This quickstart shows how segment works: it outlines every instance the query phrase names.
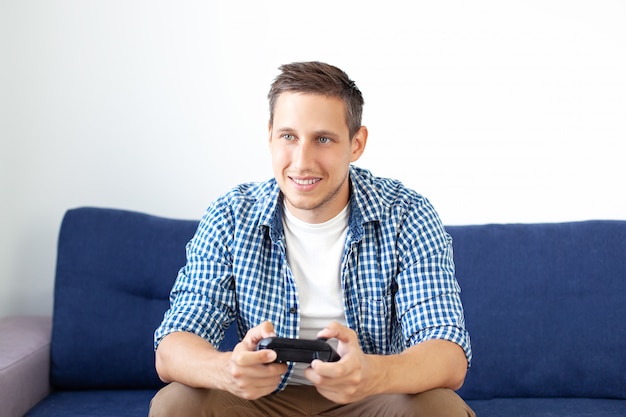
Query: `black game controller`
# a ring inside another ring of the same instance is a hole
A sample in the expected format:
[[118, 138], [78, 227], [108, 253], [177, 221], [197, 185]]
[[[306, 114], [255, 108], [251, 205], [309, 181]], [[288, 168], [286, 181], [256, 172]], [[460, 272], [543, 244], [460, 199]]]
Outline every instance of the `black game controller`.
[[257, 346], [257, 350], [268, 349], [274, 350], [277, 354], [277, 359], [273, 362], [298, 362], [309, 363], [316, 359], [326, 362], [336, 362], [341, 358], [334, 349], [323, 339], [310, 340], [304, 339], [296, 339], [276, 337], [269, 337], [261, 340]]

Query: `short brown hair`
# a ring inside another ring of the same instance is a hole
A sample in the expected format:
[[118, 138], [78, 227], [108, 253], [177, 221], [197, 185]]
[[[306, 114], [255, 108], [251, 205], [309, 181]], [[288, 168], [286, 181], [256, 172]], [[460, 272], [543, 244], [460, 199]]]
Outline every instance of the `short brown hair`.
[[351, 139], [361, 127], [362, 113], [364, 101], [360, 91], [344, 71], [334, 66], [320, 62], [314, 61], [312, 62], [299, 62], [282, 65], [278, 68], [282, 71], [275, 79], [271, 86], [268, 96], [270, 111], [270, 126], [273, 122], [274, 110], [276, 101], [279, 95], [284, 92], [310, 93], [339, 98], [344, 101], [346, 112], [346, 121]]

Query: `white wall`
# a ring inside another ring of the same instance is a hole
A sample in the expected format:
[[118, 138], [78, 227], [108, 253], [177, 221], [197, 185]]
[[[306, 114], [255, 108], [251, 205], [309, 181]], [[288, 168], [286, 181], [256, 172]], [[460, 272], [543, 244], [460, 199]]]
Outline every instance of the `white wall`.
[[271, 173], [266, 142], [267, 106], [265, 96], [279, 64], [300, 60], [323, 60], [344, 68], [360, 87], [366, 99], [364, 122], [370, 129], [368, 148], [360, 163], [380, 175], [399, 178], [432, 200], [446, 224], [561, 221], [609, 218], [626, 219], [624, 151], [626, 129], [626, 3], [617, 0], [577, 1], [564, 0], [407, 2], [385, 1], [219, 1], [0, 0], [0, 124], [1, 152], [0, 317], [10, 314], [47, 314], [51, 313], [56, 241], [62, 214], [69, 208], [86, 205], [126, 208], [171, 217], [198, 218], [211, 200], [237, 182], [267, 178]]

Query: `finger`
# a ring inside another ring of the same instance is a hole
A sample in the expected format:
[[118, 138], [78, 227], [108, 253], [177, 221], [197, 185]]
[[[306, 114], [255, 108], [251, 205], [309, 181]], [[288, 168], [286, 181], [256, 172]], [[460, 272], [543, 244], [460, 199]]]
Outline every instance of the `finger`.
[[248, 351], [256, 350], [257, 343], [262, 339], [268, 337], [272, 337], [276, 336], [273, 325], [270, 322], [266, 321], [251, 329], [247, 332], [242, 342], [245, 343]]
[[238, 352], [233, 351], [233, 355], [232, 359], [236, 365], [241, 366], [249, 366], [272, 363], [276, 359], [277, 355], [275, 351], [268, 349], [257, 351], [249, 351], [244, 349], [240, 349], [236, 351]]
[[[343, 365], [336, 362], [326, 362], [316, 359], [311, 362], [310, 366], [311, 376], [314, 374], [324, 378], [338, 378], [344, 375], [345, 371]], [[305, 372], [305, 377], [309, 369], [309, 367]]]
[[258, 325], [257, 327], [260, 332], [261, 336], [261, 338], [271, 337], [275, 337], [276, 335], [274, 328], [274, 326], [269, 321], [265, 321]]
[[331, 322], [328, 326], [319, 332], [318, 333], [317, 337], [326, 339], [335, 338], [343, 342], [349, 342], [353, 332], [350, 328], [344, 326], [336, 322]]
[[278, 385], [287, 369], [286, 365], [273, 364], [271, 365], [266, 365], [240, 368], [233, 376], [232, 382], [229, 386], [229, 390], [237, 396], [247, 399], [255, 399], [261, 396], [267, 395], [274, 391]]

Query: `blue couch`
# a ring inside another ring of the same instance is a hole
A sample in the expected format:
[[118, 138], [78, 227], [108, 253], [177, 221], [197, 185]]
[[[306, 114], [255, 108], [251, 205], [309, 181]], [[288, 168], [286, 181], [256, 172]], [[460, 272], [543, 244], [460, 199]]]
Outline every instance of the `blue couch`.
[[[547, 224], [500, 224], [447, 227], [454, 240], [455, 261], [474, 352], [474, 363], [460, 392], [479, 416], [626, 416], [626, 221], [585, 221]], [[162, 385], [154, 371], [152, 335], [168, 306], [168, 294], [178, 270], [185, 261], [184, 247], [195, 231], [198, 221], [168, 219], [116, 209], [82, 208], [67, 211], [59, 234], [53, 319], [36, 317], [0, 319], [0, 415], [37, 417], [106, 416], [146, 416], [151, 397]], [[221, 349], [231, 349], [238, 337], [231, 326]]]

